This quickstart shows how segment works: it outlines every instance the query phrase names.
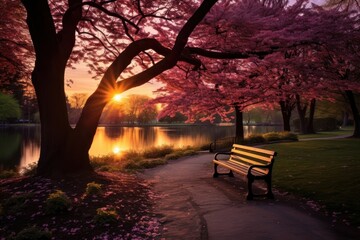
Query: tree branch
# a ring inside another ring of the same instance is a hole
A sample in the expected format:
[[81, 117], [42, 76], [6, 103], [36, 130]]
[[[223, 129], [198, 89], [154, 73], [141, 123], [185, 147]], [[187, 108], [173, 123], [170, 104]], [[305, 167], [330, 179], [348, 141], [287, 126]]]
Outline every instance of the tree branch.
[[[180, 31], [176, 39], [174, 46], [171, 51], [166, 55], [164, 59], [155, 64], [151, 67], [138, 74], [123, 80], [117, 84], [120, 91], [125, 91], [131, 88], [139, 86], [147, 82], [161, 73], [175, 66], [177, 62], [181, 59], [182, 55], [181, 54], [185, 47], [187, 43], [189, 37], [195, 28], [202, 20], [212, 7], [218, 0], [204, 0], [200, 6], [195, 12], [188, 20]], [[164, 50], [164, 48], [161, 49]]]
[[251, 57], [257, 57], [261, 59], [262, 59], [267, 55], [274, 53], [273, 49], [266, 51], [258, 51], [238, 52], [222, 52], [212, 51], [200, 48], [194, 47], [187, 47], [183, 50], [185, 51], [189, 54], [194, 54], [210, 58], [219, 59], [245, 59]]
[[75, 36], [76, 28], [82, 16], [82, 9], [83, 8], [79, 7], [82, 1], [83, 0], [68, 0], [69, 7], [67, 11], [65, 12], [62, 20], [63, 28], [58, 34], [59, 44], [59, 49], [61, 49], [62, 60], [62, 64], [65, 66], [75, 45]]

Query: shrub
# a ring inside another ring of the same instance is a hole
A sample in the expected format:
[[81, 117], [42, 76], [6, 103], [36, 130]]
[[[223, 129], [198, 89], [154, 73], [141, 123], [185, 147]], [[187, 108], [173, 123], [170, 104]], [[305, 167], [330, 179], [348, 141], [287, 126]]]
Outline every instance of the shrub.
[[168, 162], [164, 159], [158, 158], [154, 159], [146, 159], [139, 162], [138, 166], [141, 168], [146, 168], [146, 169], [155, 167], [157, 166], [166, 164]]
[[131, 159], [142, 159], [142, 157], [140, 153], [133, 150], [129, 150], [131, 151], [126, 151], [122, 154], [121, 158], [122, 160]]
[[12, 213], [16, 213], [19, 212], [25, 208], [28, 198], [32, 196], [32, 194], [17, 194], [19, 195], [14, 195], [9, 198], [4, 202], [3, 209], [4, 212]]
[[89, 183], [88, 182], [86, 189], [86, 194], [87, 196], [100, 195], [102, 191], [101, 186], [103, 185], [93, 182]]
[[142, 154], [144, 158], [158, 158], [163, 157], [172, 152], [173, 152], [173, 147], [168, 145], [164, 145], [160, 147], [153, 147], [146, 150]]
[[280, 134], [277, 132], [269, 132], [264, 134], [263, 133], [263, 138], [268, 142], [274, 141], [278, 141], [281, 140]]
[[96, 169], [106, 166], [107, 166], [112, 162], [114, 161], [114, 156], [112, 155], [106, 155], [102, 156], [92, 156], [90, 160], [90, 163], [93, 168]]
[[133, 160], [129, 160], [125, 162], [123, 166], [125, 168], [123, 169], [134, 170], [142, 169], [140, 162], [140, 160], [136, 160], [132, 159]]
[[4, 170], [0, 172], [0, 179], [5, 179], [19, 176], [19, 174], [14, 170]]
[[67, 212], [70, 206], [71, 206], [71, 202], [67, 195], [62, 191], [60, 190], [56, 190], [55, 192], [50, 194], [48, 198], [46, 200], [46, 212], [49, 214], [55, 214], [60, 213]]
[[34, 226], [32, 227], [31, 227], [24, 229], [17, 234], [13, 239], [16, 240], [47, 240], [52, 238], [51, 233], [47, 231], [43, 231]]
[[249, 135], [246, 139], [245, 137], [245, 143], [249, 144], [253, 144], [264, 143], [266, 142], [265, 138], [262, 135], [258, 134], [253, 134]]
[[94, 218], [95, 223], [99, 224], [100, 225], [115, 223], [116, 223], [119, 217], [116, 211], [112, 209], [100, 208], [96, 210], [98, 211], [97, 212]]
[[298, 141], [298, 137], [297, 134], [291, 132], [285, 131], [283, 132], [281, 132], [279, 133], [281, 140], [289, 140]]

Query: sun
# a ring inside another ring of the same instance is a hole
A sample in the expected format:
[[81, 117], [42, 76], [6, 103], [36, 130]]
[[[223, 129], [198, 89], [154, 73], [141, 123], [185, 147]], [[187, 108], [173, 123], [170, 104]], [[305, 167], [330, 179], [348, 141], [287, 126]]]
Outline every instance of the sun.
[[112, 101], [119, 102], [120, 102], [122, 98], [121, 94], [115, 94], [112, 99], [114, 100]]

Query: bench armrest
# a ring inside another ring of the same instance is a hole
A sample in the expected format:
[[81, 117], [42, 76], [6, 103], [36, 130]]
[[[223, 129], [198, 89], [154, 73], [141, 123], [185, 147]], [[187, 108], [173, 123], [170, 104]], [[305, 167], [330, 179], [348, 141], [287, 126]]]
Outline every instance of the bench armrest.
[[216, 160], [220, 160], [216, 158], [218, 157], [216, 156], [221, 155], [231, 155], [231, 152], [219, 152], [215, 154], [214, 159]]

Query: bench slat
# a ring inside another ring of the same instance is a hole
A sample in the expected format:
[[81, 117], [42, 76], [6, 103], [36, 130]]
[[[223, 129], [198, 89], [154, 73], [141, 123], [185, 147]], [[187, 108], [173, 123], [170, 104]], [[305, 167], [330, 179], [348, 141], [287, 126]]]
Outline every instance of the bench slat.
[[[245, 175], [247, 174], [250, 167], [250, 165], [243, 164], [239, 162], [230, 160], [231, 161], [226, 161], [212, 160], [216, 163], [220, 165], [228, 168], [236, 172], [241, 173]], [[268, 174], [268, 169], [253, 168], [251, 172], [253, 175], [258, 176], [263, 176]]]
[[223, 166], [232, 170], [233, 171], [244, 174], [247, 174], [248, 170], [248, 166], [247, 169], [245, 166], [241, 167], [239, 166], [241, 165], [232, 164], [228, 162], [230, 161], [223, 162], [225, 161], [222, 161], [214, 160], [215, 163], [221, 166]]
[[245, 145], [233, 144], [233, 147], [236, 148], [244, 149], [256, 152], [259, 152], [273, 156], [277, 155], [276, 154], [276, 152], [270, 150], [258, 148], [246, 146]]
[[244, 155], [255, 159], [259, 159], [267, 162], [271, 162], [271, 157], [267, 157], [259, 155], [258, 155], [251, 153], [243, 151], [235, 150], [237, 149], [232, 149], [231, 152], [234, 153], [238, 154], [239, 155]]
[[[265, 166], [268, 165], [260, 162], [253, 161], [249, 159], [242, 157], [232, 155], [230, 159], [227, 161], [237, 161], [235, 162], [241, 163], [250, 167], [252, 165], [261, 165]], [[267, 173], [267, 171], [264, 171], [264, 173]]]
[[[228, 160], [228, 162], [231, 162], [235, 164], [246, 166], [248, 170], [251, 167], [249, 166], [256, 165], [260, 165], [267, 166], [265, 165], [256, 163], [254, 164], [245, 164], [248, 162], [240, 162], [236, 160], [230, 160], [232, 159]], [[267, 175], [269, 171], [267, 168], [253, 168], [251, 173], [253, 173], [253, 171], [257, 172], [261, 173], [256, 175]]]

